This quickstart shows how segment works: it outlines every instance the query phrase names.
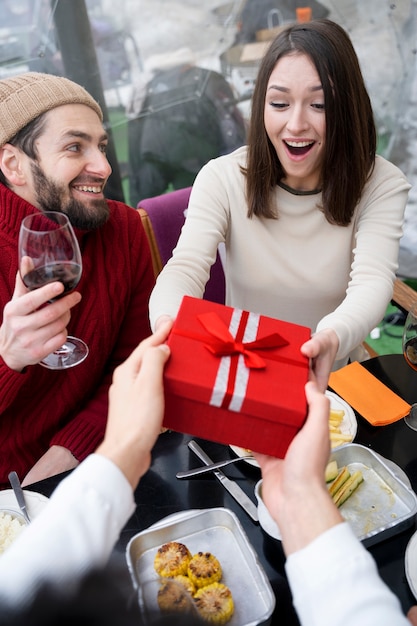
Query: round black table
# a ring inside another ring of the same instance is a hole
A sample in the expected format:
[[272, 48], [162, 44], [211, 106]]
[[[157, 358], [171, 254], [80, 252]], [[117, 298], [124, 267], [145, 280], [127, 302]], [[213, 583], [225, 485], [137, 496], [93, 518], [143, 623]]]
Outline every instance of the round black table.
[[[224, 506], [233, 511], [239, 519], [264, 568], [276, 596], [276, 607], [270, 623], [298, 626], [299, 622], [292, 605], [291, 596], [284, 570], [285, 558], [281, 543], [268, 536], [243, 510], [211, 474], [187, 480], [176, 479], [176, 471], [199, 466], [201, 463], [186, 445], [192, 437], [168, 431], [160, 436], [154, 449], [151, 468], [143, 478], [134, 495], [138, 508], [123, 530], [115, 550], [123, 554], [130, 538], [168, 515], [184, 510]], [[402, 420], [385, 427], [373, 427], [358, 415], [358, 430], [355, 442], [368, 446], [399, 465], [409, 476], [413, 489], [417, 492], [417, 432], [411, 431]], [[381, 576], [399, 598], [405, 612], [413, 604], [417, 603], [408, 586], [404, 570], [404, 555], [407, 544], [415, 529], [412, 527], [369, 548], [376, 561]], [[409, 368], [400, 354], [373, 358], [362, 365], [410, 403], [417, 400], [417, 373]], [[255, 502], [254, 489], [261, 471], [244, 462], [225, 468], [225, 473], [237, 482]], [[226, 446], [198, 439], [197, 440], [214, 461], [234, 456], [233, 452]], [[31, 489], [50, 495], [63, 475], [32, 485]]]

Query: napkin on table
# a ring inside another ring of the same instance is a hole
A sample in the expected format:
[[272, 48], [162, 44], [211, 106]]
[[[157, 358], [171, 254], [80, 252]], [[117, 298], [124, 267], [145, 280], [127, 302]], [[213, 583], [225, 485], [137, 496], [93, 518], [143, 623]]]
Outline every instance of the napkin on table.
[[379, 426], [389, 424], [405, 417], [410, 411], [410, 405], [370, 373], [358, 362], [352, 362], [344, 367], [331, 373], [329, 379], [329, 386], [370, 423], [375, 426]]

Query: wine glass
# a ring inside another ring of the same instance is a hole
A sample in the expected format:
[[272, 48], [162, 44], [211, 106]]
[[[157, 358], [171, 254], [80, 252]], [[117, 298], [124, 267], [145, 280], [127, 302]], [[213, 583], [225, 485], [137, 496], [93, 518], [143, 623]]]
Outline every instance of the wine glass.
[[[417, 301], [410, 309], [407, 316], [404, 327], [402, 344], [404, 357], [408, 365], [412, 368], [417, 371]], [[417, 403], [414, 403], [411, 407], [409, 414], [404, 419], [405, 423], [413, 430], [417, 430]]]
[[[50, 211], [36, 213], [26, 217], [22, 220], [19, 237], [19, 264], [20, 272], [23, 282], [29, 289], [33, 290], [55, 281], [60, 281], [65, 287], [64, 291], [55, 300], [69, 293], [77, 286], [82, 274], [82, 261], [81, 254], [77, 239], [67, 216], [62, 213]], [[68, 336], [66, 342], [58, 349], [43, 359], [40, 364], [49, 369], [58, 370], [70, 368], [84, 361], [88, 354], [88, 347], [83, 341], [75, 337]]]

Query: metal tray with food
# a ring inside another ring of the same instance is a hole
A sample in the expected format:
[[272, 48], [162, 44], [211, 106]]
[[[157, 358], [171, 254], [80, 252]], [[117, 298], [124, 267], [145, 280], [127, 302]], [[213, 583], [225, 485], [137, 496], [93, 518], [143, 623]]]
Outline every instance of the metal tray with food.
[[377, 543], [413, 525], [417, 510], [417, 497], [407, 482], [401, 478], [405, 474], [392, 462], [385, 459], [370, 449], [359, 444], [347, 444], [333, 451], [331, 455], [331, 460], [336, 460], [339, 469], [346, 465], [352, 475], [356, 470], [361, 470], [364, 480], [344, 504], [340, 508], [341, 514], [352, 526], [359, 539], [367, 546]]
[[228, 622], [228, 626], [254, 626], [260, 624], [269, 624], [275, 605], [275, 597], [267, 577], [237, 517], [227, 509], [219, 507], [215, 508], [184, 511], [170, 516], [134, 536], [129, 542], [126, 549], [126, 558], [131, 577], [138, 596], [139, 605], [143, 611], [153, 613], [158, 611], [157, 595], [161, 580], [154, 568], [154, 561], [158, 548], [169, 542], [175, 541], [185, 544], [193, 555], [199, 552], [212, 552], [220, 562], [223, 571], [222, 582], [230, 588], [234, 603], [234, 613]]

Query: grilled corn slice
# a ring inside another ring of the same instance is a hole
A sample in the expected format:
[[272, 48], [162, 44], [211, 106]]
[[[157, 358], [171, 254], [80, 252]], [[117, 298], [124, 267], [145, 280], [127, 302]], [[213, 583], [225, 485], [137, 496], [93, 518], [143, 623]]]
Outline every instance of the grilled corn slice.
[[[160, 610], [166, 612], [188, 612], [192, 610], [193, 606], [192, 595], [185, 586], [182, 581], [178, 581], [179, 576], [173, 579], [167, 578], [163, 580], [158, 591], [157, 600]], [[180, 578], [184, 578], [188, 581], [188, 577], [182, 576]]]
[[226, 585], [216, 582], [198, 589], [194, 597], [195, 603], [200, 616], [206, 621], [212, 624], [222, 625], [229, 621], [233, 614], [234, 610], [234, 603], [230, 589]]
[[188, 566], [192, 556], [188, 548], [182, 543], [172, 541], [164, 544], [158, 549], [154, 559], [154, 568], [159, 575], [165, 577], [172, 577], [178, 575], [186, 575]]
[[173, 581], [183, 585], [190, 595], [193, 596], [197, 590], [195, 586], [187, 575], [177, 575], [172, 578]]
[[193, 584], [198, 588], [217, 582], [222, 578], [222, 569], [219, 560], [210, 552], [198, 552], [197, 554], [193, 555], [188, 564], [188, 575]]

